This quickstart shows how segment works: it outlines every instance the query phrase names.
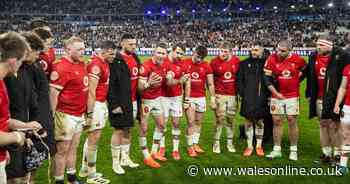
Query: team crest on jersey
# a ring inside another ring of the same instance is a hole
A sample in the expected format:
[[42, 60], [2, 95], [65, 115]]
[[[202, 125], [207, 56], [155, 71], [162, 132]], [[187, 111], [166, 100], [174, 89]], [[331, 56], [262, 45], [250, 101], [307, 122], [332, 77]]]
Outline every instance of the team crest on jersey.
[[200, 70], [201, 72], [205, 69], [201, 67]]
[[197, 79], [199, 78], [199, 74], [196, 72], [194, 72], [191, 74], [192, 78]]
[[95, 76], [96, 75], [100, 74], [101, 71], [99, 67], [95, 65], [95, 66], [92, 67], [92, 72]]
[[180, 70], [180, 67], [178, 66], [175, 68], [178, 70]]
[[288, 70], [283, 70], [282, 75], [285, 77], [290, 77], [291, 76], [291, 72]]
[[41, 60], [39, 62], [41, 65], [44, 71], [46, 71], [48, 68], [48, 64], [45, 62], [47, 61]]
[[52, 81], [56, 81], [59, 77], [59, 76], [58, 72], [54, 71], [53, 71], [50, 76], [50, 78]]
[[222, 70], [222, 67], [220, 65], [219, 70]]
[[132, 74], [135, 76], [139, 75], [138, 74], [138, 68], [137, 67], [133, 67], [132, 70]]
[[84, 76], [83, 81], [84, 86], [88, 86], [88, 77], [86, 76]]
[[226, 79], [230, 79], [232, 76], [231, 72], [225, 72], [224, 76], [225, 78]]
[[276, 111], [276, 106], [275, 105], [271, 105], [271, 111], [274, 112]]
[[148, 113], [149, 112], [149, 108], [150, 107], [146, 106], [142, 109], [144, 110], [144, 114]]

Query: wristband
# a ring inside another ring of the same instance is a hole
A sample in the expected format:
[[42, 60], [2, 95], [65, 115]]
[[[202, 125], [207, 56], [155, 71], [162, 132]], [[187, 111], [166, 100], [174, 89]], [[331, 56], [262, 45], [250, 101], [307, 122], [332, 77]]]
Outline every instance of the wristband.
[[92, 118], [93, 114], [93, 112], [88, 112], [87, 114], [87, 118]]

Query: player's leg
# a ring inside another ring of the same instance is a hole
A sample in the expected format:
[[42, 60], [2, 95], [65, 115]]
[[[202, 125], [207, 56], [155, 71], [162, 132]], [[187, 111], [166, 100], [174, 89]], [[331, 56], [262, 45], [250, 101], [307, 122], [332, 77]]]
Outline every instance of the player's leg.
[[55, 154], [55, 160], [54, 158], [55, 163], [54, 172], [55, 183], [58, 184], [64, 184], [64, 177], [69, 149], [73, 139], [75, 122], [69, 119], [67, 114], [59, 112], [56, 112], [54, 121], [55, 125], [55, 132], [56, 146], [57, 150]]
[[180, 155], [179, 148], [181, 131], [180, 128], [180, 120], [183, 114], [182, 105], [182, 97], [174, 97], [172, 102], [173, 102], [171, 106], [170, 116], [172, 117], [172, 139], [173, 145], [172, 156], [174, 159], [175, 160], [180, 160]]
[[187, 149], [189, 157], [196, 157], [197, 155], [196, 151], [194, 150], [193, 143], [193, 138], [195, 131], [195, 113], [196, 105], [197, 104], [193, 103], [192, 99], [190, 99], [190, 104], [189, 108], [185, 110], [187, 122], [187, 127], [186, 134], [188, 149]]
[[196, 104], [195, 121], [195, 125], [193, 137], [193, 142], [194, 148], [197, 153], [202, 153], [205, 151], [199, 146], [199, 142], [201, 133], [201, 127], [202, 121], [204, 114], [205, 111], [206, 113], [206, 101], [205, 97], [201, 98], [197, 98], [196, 100]]
[[340, 171], [342, 175], [346, 175], [348, 172], [349, 171], [348, 166], [348, 160], [350, 153], [350, 107], [345, 105], [344, 104], [343, 111], [344, 116], [342, 117], [341, 118], [341, 129], [343, 141], [342, 142], [342, 148], [340, 160], [339, 166], [340, 164]]
[[297, 121], [297, 117], [299, 114], [299, 99], [297, 98], [294, 98], [286, 100], [286, 104], [285, 104], [287, 116], [289, 131], [288, 130], [289, 135], [290, 147], [290, 152], [289, 159], [294, 161], [298, 160], [297, 152], [297, 148], [299, 136], [299, 131]]
[[229, 152], [236, 152], [236, 150], [233, 143], [234, 134], [234, 130], [235, 126], [234, 120], [236, 109], [236, 97], [234, 96], [226, 96], [225, 99], [225, 107], [226, 125], [225, 123], [227, 138], [227, 148]]
[[223, 101], [223, 96], [219, 95], [216, 95], [217, 108], [215, 110], [215, 116], [216, 120], [215, 122], [214, 137], [213, 152], [216, 153], [221, 153], [220, 144], [220, 139], [222, 132], [223, 127], [225, 122], [225, 116], [226, 104], [224, 100]]
[[320, 161], [324, 163], [329, 163], [331, 160], [332, 155], [332, 151], [330, 135], [329, 132], [330, 134], [329, 128], [330, 130], [330, 124], [332, 120], [328, 119], [320, 119], [320, 142], [323, 155], [319, 158], [321, 159]]
[[141, 114], [140, 126], [138, 127], [140, 128], [139, 135], [139, 140], [141, 149], [143, 154], [144, 160], [145, 165], [146, 165], [152, 168], [159, 168], [160, 166], [160, 164], [158, 163], [152, 158], [147, 146], [147, 136], [148, 124], [148, 120], [151, 110], [152, 110], [150, 105], [148, 105], [149, 103], [148, 101], [144, 100], [142, 105]]
[[[159, 154], [164, 157], [165, 155], [165, 134], [167, 130], [167, 122], [168, 122], [171, 109], [171, 98], [169, 97], [161, 97], [161, 99], [160, 101], [162, 105], [163, 110], [164, 122], [164, 127], [163, 134], [160, 140], [160, 143]], [[155, 134], [160, 131], [159, 130], [158, 131], [156, 126], [155, 128], [154, 133]], [[154, 134], [153, 136], [155, 136]]]
[[332, 149], [330, 140], [329, 127], [331, 119], [322, 119], [323, 100], [317, 100], [316, 105], [316, 109], [317, 115], [320, 120], [320, 142], [322, 153], [322, 154], [320, 157], [320, 161], [317, 160], [316, 162], [329, 163], [331, 159], [332, 155]]
[[86, 131], [88, 131], [88, 136], [86, 140], [85, 141], [83, 149], [83, 159], [81, 168], [79, 172], [79, 176], [82, 177], [88, 176], [88, 178], [97, 178], [102, 177], [102, 174], [96, 172], [96, 166], [98, 147], [98, 143], [102, 134], [102, 130], [105, 126], [105, 122], [107, 121], [108, 116], [108, 112], [107, 107], [105, 103], [96, 102], [95, 105], [93, 113], [92, 122], [90, 128]]
[[66, 166], [66, 159], [69, 147], [69, 146], [71, 143], [71, 141], [58, 141], [58, 139], [56, 143], [57, 151], [55, 155], [55, 170], [54, 175], [56, 184], [64, 184], [64, 173]]
[[131, 128], [127, 128], [129, 127], [125, 128], [124, 127], [123, 132], [121, 150], [121, 166], [126, 166], [132, 168], [140, 167], [138, 166], [140, 165], [136, 163], [131, 160], [129, 155], [130, 155], [131, 136]]
[[153, 143], [151, 153], [153, 158], [157, 160], [164, 161], [168, 160], [167, 159], [159, 153], [160, 141], [163, 135], [164, 127], [164, 118], [163, 111], [161, 103], [162, 102], [158, 99], [153, 101], [152, 108], [151, 112], [157, 127], [153, 137]]
[[[123, 134], [121, 142], [122, 142], [121, 149], [121, 166], [126, 166], [131, 168], [135, 168], [139, 166], [139, 164], [131, 160], [130, 156], [131, 138], [132, 134], [131, 133], [132, 128], [130, 127], [123, 129]], [[137, 102], [138, 101], [134, 101], [133, 104], [133, 118], [135, 122], [137, 118], [138, 109]]]
[[256, 152], [258, 156], [264, 156], [264, 151], [262, 145], [264, 133], [264, 123], [262, 119], [258, 120], [257, 119], [255, 126], [256, 145]]
[[348, 168], [348, 160], [350, 153], [350, 115], [349, 117], [349, 121], [347, 122], [342, 123], [343, 140], [342, 151], [340, 161], [340, 168], [342, 175], [343, 175], [347, 174], [349, 169]]
[[329, 128], [329, 132], [331, 141], [331, 144], [333, 148], [333, 158], [331, 164], [334, 166], [338, 164], [339, 164], [340, 160], [341, 148], [343, 139], [341, 131], [340, 122], [338, 121], [331, 121]]
[[293, 115], [288, 115], [287, 117], [289, 130], [288, 133], [289, 133], [290, 149], [290, 154], [289, 159], [292, 160], [296, 160], [298, 159], [297, 154], [297, 147], [299, 135], [299, 131], [297, 121], [297, 116]]
[[253, 141], [254, 133], [253, 120], [246, 119], [245, 124], [245, 131], [247, 139], [247, 147], [244, 152], [243, 155], [246, 156], [250, 156], [253, 152]]
[[113, 171], [117, 174], [124, 174], [125, 172], [125, 171], [121, 166], [121, 146], [122, 142], [123, 130], [119, 128], [114, 128], [111, 139], [111, 145], [112, 161], [112, 165]]
[[272, 115], [273, 125], [273, 141], [274, 143], [273, 150], [270, 154], [266, 155], [266, 157], [271, 159], [275, 158], [279, 158], [282, 157], [281, 148], [281, 144], [283, 133], [283, 116], [285, 113], [285, 103], [281, 100], [275, 99], [271, 99], [271, 102], [270, 111]]
[[80, 183], [76, 175], [76, 167], [77, 151], [80, 141], [82, 129], [83, 129], [83, 124], [85, 124], [85, 117], [78, 117], [72, 116], [72, 123], [73, 121], [75, 126], [74, 126], [72, 139], [68, 152], [66, 164], [67, 170], [66, 169], [68, 183], [75, 184]]

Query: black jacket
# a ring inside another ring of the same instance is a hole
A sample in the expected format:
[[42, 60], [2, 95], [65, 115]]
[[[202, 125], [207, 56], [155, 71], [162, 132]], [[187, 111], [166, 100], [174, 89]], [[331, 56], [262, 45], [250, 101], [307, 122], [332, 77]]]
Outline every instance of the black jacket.
[[29, 73], [29, 65], [23, 64], [20, 68], [16, 76], [9, 76], [4, 79], [8, 91], [10, 103], [10, 110], [11, 118], [19, 120], [24, 122], [33, 121], [38, 121], [39, 115], [38, 100], [34, 85]]
[[263, 58], [259, 59], [255, 59], [250, 56], [250, 57], [241, 62], [237, 77], [237, 86], [238, 94], [242, 97], [241, 108], [240, 114], [244, 117], [250, 119], [261, 119], [265, 117], [269, 114], [268, 98], [270, 95], [269, 91], [265, 85], [263, 79], [264, 75], [264, 71], [263, 71], [265, 63], [267, 57], [267, 53]]
[[[332, 50], [330, 62], [327, 67], [326, 72], [325, 80], [326, 84], [324, 86], [323, 106], [322, 113], [322, 119], [331, 119], [339, 121], [340, 116], [332, 112], [333, 111], [337, 95], [337, 92], [340, 86], [342, 78], [342, 74], [344, 67], [350, 63], [349, 54], [340, 48], [336, 48]], [[309, 58], [309, 62], [307, 66], [307, 83], [306, 96], [310, 98], [309, 105], [309, 117], [310, 119], [317, 116], [316, 111], [316, 105], [318, 88], [317, 77], [315, 73], [315, 63], [317, 54], [315, 51]]]
[[35, 89], [38, 99], [37, 101], [39, 110], [38, 120], [47, 133], [48, 136], [45, 140], [49, 147], [50, 147], [51, 153], [55, 152], [54, 128], [53, 116], [52, 114], [50, 101], [49, 94], [49, 82], [46, 75], [39, 62], [37, 62], [32, 65], [28, 66], [29, 75], [33, 81]]
[[[6, 77], [4, 80], [7, 87], [10, 103], [10, 110], [11, 118], [19, 120], [25, 122], [34, 121], [38, 121], [39, 117], [39, 110], [37, 100], [37, 96], [36, 91], [34, 87], [33, 81], [30, 76], [28, 68], [30, 66], [24, 63], [20, 68], [17, 74], [17, 77], [13, 76]], [[10, 164], [6, 166], [6, 171], [8, 178], [19, 177], [25, 176], [26, 172], [24, 165], [24, 154], [23, 150], [18, 150], [16, 146], [9, 146], [8, 148], [11, 158]]]
[[[109, 114], [109, 119], [112, 126], [117, 127], [132, 127], [134, 122], [133, 117], [133, 107], [131, 99], [131, 75], [127, 63], [123, 59], [120, 53], [117, 54], [114, 60], [110, 65], [110, 72], [109, 89], [107, 98]], [[121, 106], [123, 113], [121, 114], [116, 114], [111, 111], [116, 108]], [[136, 55], [134, 55], [135, 59], [139, 62], [139, 60]]]

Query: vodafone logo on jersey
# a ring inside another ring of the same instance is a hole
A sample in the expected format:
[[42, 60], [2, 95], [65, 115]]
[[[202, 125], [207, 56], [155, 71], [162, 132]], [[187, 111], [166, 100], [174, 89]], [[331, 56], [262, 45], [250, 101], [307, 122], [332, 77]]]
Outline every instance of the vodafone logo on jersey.
[[225, 72], [224, 76], [226, 80], [227, 79], [231, 79], [232, 75], [232, 73], [230, 72]]
[[284, 77], [290, 77], [291, 76], [291, 72], [288, 70], [283, 70], [282, 75]]
[[172, 71], [168, 71], [168, 75], [172, 78], [176, 77], [175, 76], [175, 73]]
[[191, 75], [192, 78], [194, 79], [198, 79], [199, 78], [199, 74], [197, 72], [193, 72]]
[[138, 68], [137, 67], [133, 67], [132, 70], [132, 72], [133, 76], [137, 76], [138, 74]]

